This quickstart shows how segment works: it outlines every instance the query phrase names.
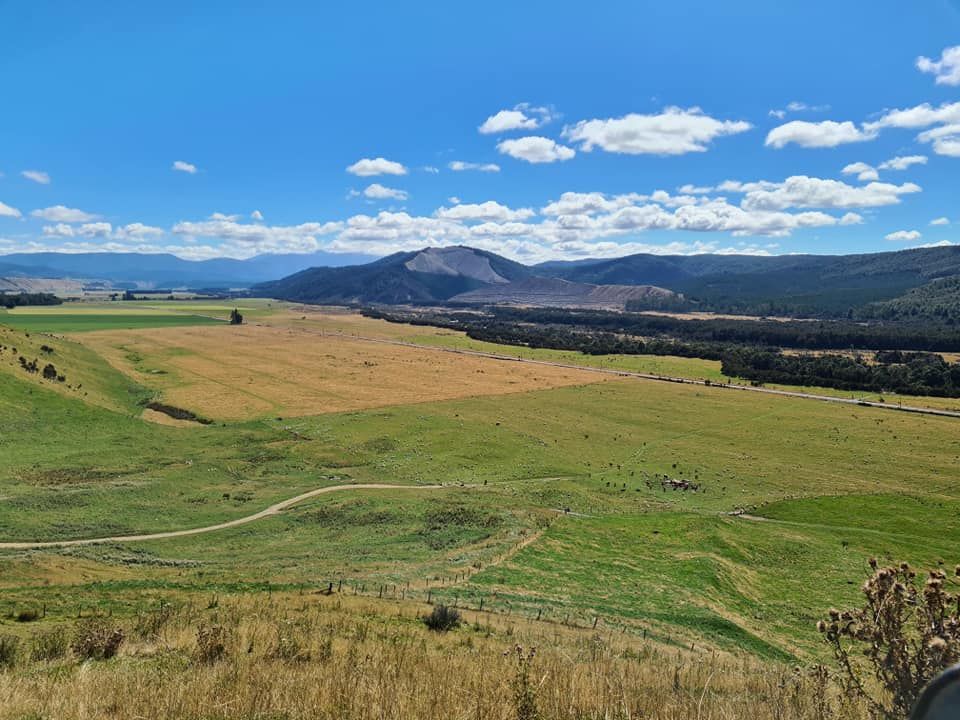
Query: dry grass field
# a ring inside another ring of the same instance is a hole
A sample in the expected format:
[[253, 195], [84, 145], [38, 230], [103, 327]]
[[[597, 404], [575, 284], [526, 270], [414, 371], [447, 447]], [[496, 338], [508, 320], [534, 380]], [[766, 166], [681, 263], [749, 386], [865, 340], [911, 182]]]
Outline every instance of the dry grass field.
[[521, 364], [459, 355], [433, 350], [372, 343], [337, 334], [322, 335], [314, 331], [251, 325], [238, 326], [207, 326], [92, 332], [83, 334], [82, 341], [130, 378], [162, 393], [162, 401], [211, 419], [236, 421], [269, 416], [303, 416], [431, 401], [522, 392], [603, 381], [603, 377], [591, 372]]

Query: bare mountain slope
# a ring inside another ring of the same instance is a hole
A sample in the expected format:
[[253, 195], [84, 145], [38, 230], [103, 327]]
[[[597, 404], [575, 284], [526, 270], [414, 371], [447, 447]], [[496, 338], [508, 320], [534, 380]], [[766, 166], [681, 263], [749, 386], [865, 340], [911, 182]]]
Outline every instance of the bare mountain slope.
[[493, 285], [462, 293], [451, 298], [450, 303], [479, 304], [503, 304], [548, 307], [561, 307], [624, 310], [627, 302], [633, 300], [663, 300], [680, 297], [670, 290], [648, 285], [635, 286], [621, 285], [596, 285], [566, 281], [561, 279], [532, 277], [512, 283]]

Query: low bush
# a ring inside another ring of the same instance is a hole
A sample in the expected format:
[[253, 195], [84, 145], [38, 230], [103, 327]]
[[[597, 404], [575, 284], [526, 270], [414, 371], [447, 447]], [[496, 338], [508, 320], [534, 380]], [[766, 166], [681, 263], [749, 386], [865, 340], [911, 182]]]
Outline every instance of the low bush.
[[112, 658], [116, 655], [125, 638], [123, 630], [117, 625], [105, 618], [93, 617], [78, 623], [76, 631], [71, 648], [80, 659], [103, 660]]
[[431, 630], [438, 632], [445, 632], [455, 629], [460, 626], [462, 620], [460, 612], [456, 609], [441, 604], [434, 607], [431, 613], [424, 618], [424, 624]]

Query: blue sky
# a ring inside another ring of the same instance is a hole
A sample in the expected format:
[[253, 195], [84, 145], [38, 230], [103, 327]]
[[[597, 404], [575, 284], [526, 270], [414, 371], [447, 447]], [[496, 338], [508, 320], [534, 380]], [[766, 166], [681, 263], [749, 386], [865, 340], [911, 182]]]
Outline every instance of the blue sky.
[[449, 3], [190, 3], [0, 2], [0, 253], [45, 250], [165, 250], [189, 258], [323, 250], [380, 254], [432, 245], [469, 244], [528, 261], [651, 252], [837, 253], [878, 251], [960, 241], [960, 0], [750, 1]]

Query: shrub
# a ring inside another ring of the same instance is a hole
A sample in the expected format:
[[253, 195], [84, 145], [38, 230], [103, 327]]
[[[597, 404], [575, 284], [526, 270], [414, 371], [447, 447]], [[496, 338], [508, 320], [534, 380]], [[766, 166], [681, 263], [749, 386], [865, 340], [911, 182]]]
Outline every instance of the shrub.
[[227, 649], [226, 645], [227, 635], [225, 628], [219, 625], [200, 625], [197, 630], [197, 644], [196, 659], [203, 663], [213, 663], [226, 655]]
[[34, 609], [26, 609], [18, 611], [14, 614], [14, 619], [18, 622], [24, 623], [36, 621], [40, 616], [40, 612]]
[[114, 657], [117, 653], [125, 638], [123, 630], [105, 618], [95, 617], [86, 620], [78, 624], [71, 648], [80, 659], [104, 660]]
[[423, 619], [424, 623], [430, 630], [438, 632], [446, 632], [450, 630], [455, 629], [461, 624], [461, 615], [458, 610], [441, 604], [434, 607], [431, 613]]
[[61, 629], [52, 629], [35, 634], [32, 639], [31, 660], [37, 662], [54, 660], [62, 658], [66, 653], [68, 649], [68, 643], [66, 634]]
[[8, 635], [0, 635], [0, 668], [11, 667], [15, 664], [19, 645], [19, 640], [16, 636]]
[[[876, 560], [870, 560], [874, 573], [861, 588], [866, 600], [864, 607], [850, 611], [829, 610], [829, 619], [818, 622], [818, 628], [832, 648], [839, 667], [845, 693], [852, 698], [863, 698], [874, 717], [890, 719], [908, 717], [923, 688], [944, 669], [960, 660], [960, 607], [957, 595], [946, 591], [947, 575], [939, 570], [931, 571], [922, 586], [915, 573], [905, 562], [898, 567], [878, 568]], [[876, 692], [870, 678], [877, 678], [880, 692]], [[955, 574], [960, 575], [960, 565]]]

